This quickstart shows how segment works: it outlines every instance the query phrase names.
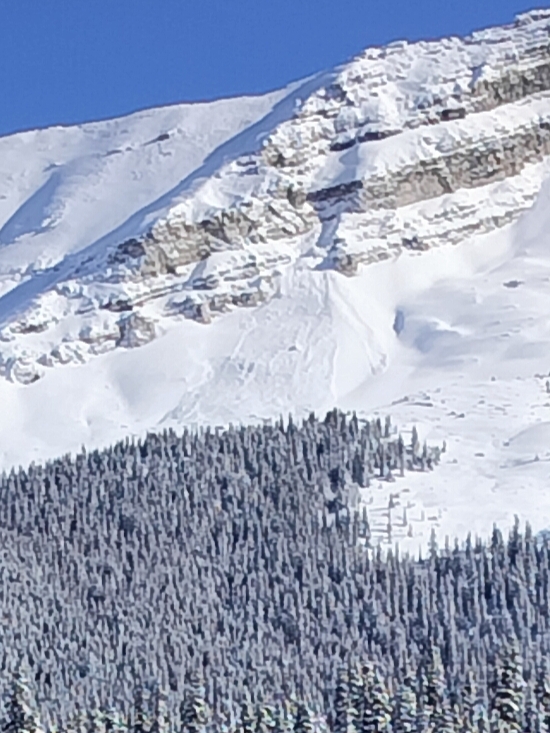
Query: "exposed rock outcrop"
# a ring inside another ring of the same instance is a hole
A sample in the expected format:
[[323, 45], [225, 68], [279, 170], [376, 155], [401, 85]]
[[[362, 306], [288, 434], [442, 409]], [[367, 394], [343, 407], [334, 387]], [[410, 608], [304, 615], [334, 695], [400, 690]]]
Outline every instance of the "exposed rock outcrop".
[[120, 336], [116, 345], [126, 348], [134, 348], [148, 343], [154, 339], [156, 335], [155, 324], [150, 320], [133, 312], [132, 314], [121, 319], [118, 323], [120, 331]]
[[326, 209], [336, 203], [343, 203], [350, 211], [366, 211], [375, 208], [396, 208], [457, 191], [466, 188], [475, 188], [516, 175], [528, 164], [541, 161], [550, 154], [550, 96], [548, 119], [537, 119], [531, 126], [506, 136], [492, 138], [476, 144], [464, 145], [457, 141], [456, 149], [450, 153], [414, 163], [384, 176], [370, 176], [363, 180], [358, 180], [310, 193], [308, 199], [315, 204], [321, 217]]

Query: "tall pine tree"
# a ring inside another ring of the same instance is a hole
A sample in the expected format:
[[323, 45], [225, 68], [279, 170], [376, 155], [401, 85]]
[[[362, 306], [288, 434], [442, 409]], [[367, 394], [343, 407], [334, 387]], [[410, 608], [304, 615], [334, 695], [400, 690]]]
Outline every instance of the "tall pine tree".
[[[183, 700], [180, 706], [180, 711], [181, 733], [200, 733], [206, 724], [208, 719], [204, 684], [202, 677], [199, 673], [193, 672], [188, 677], [185, 687]], [[254, 728], [254, 715], [251, 711], [251, 727]]]
[[391, 727], [392, 709], [390, 698], [383, 676], [378, 668], [366, 667], [364, 675], [365, 679], [364, 700], [364, 708], [362, 726], [362, 733], [388, 733]]
[[414, 682], [411, 676], [406, 676], [402, 684], [400, 685], [394, 698], [392, 717], [392, 727], [393, 733], [414, 733], [417, 728], [417, 699]]
[[522, 672], [522, 663], [516, 643], [512, 643], [502, 652], [495, 666], [494, 673], [491, 706], [491, 731], [498, 733], [521, 733], [523, 722], [523, 694], [524, 684]]
[[27, 678], [18, 670], [13, 678], [9, 695], [6, 705], [6, 716], [2, 727], [4, 733], [42, 733], [42, 728], [38, 716], [34, 710], [31, 701], [31, 696]]

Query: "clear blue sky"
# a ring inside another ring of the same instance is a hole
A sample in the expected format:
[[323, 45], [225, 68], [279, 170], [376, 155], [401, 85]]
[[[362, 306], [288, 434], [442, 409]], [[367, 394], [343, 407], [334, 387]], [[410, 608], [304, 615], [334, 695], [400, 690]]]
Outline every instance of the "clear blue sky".
[[467, 33], [476, 28], [511, 21], [515, 13], [534, 7], [550, 7], [549, 0], [526, 2], [519, 0], [0, 0], [0, 133], [60, 123], [72, 123], [121, 115], [141, 108], [177, 102], [267, 91], [343, 61], [364, 48], [402, 38], [415, 39]]

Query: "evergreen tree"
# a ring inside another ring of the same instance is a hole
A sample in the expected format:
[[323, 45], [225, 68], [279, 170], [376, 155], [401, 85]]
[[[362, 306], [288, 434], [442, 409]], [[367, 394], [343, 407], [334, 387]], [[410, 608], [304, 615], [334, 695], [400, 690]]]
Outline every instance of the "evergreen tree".
[[240, 733], [255, 733], [257, 717], [251, 702], [247, 697], [241, 704], [239, 723], [238, 729]]
[[548, 672], [548, 665], [547, 660], [544, 656], [537, 670], [536, 676], [535, 691], [538, 709], [540, 712], [544, 725], [548, 729], [550, 729], [550, 676]]
[[138, 684], [134, 689], [132, 710], [130, 716], [130, 729], [131, 733], [147, 733], [150, 729], [145, 708], [144, 691], [142, 684]]
[[485, 674], [483, 671], [483, 676], [478, 679], [473, 686], [474, 697], [471, 720], [472, 720], [472, 729], [479, 733], [489, 733], [490, 727], [490, 708], [487, 695], [487, 688]]
[[87, 711], [84, 729], [86, 733], [105, 733], [105, 716], [98, 705], [97, 705]]
[[91, 712], [88, 723], [89, 723], [88, 728], [95, 733], [105, 733], [111, 728], [109, 719], [105, 711], [100, 706], [96, 706]]
[[294, 719], [291, 712], [291, 707], [289, 701], [285, 698], [282, 702], [278, 702], [273, 708], [274, 724], [274, 733], [288, 733], [293, 730], [294, 724]]
[[414, 463], [420, 449], [420, 445], [418, 433], [416, 426], [413, 426], [411, 440], [411, 445], [412, 459]]
[[399, 687], [395, 696], [393, 704], [392, 719], [392, 727], [393, 733], [414, 733], [417, 728], [417, 699], [412, 678], [410, 676], [406, 676], [404, 681]]
[[364, 674], [365, 668], [362, 669], [359, 663], [354, 663], [350, 665], [348, 673], [348, 696], [347, 715], [348, 721], [347, 730], [354, 733], [358, 733], [362, 728], [365, 706], [365, 686], [366, 682]]
[[270, 705], [262, 705], [258, 707], [257, 718], [256, 733], [278, 733], [277, 729], [278, 727], [277, 713], [275, 708]]
[[86, 714], [81, 711], [79, 705], [77, 704], [75, 713], [70, 717], [65, 725], [64, 733], [88, 733], [87, 728], [87, 718]]
[[447, 695], [443, 694], [436, 707], [431, 711], [430, 720], [430, 724], [431, 730], [437, 733], [455, 733], [456, 723], [454, 713]]
[[[123, 733], [126, 728], [123, 713], [111, 706], [108, 706], [102, 716], [103, 730], [107, 733]], [[167, 729], [166, 727], [162, 730], [167, 733]]]
[[[168, 733], [169, 725], [169, 720], [167, 708], [167, 701], [165, 692], [161, 688], [157, 686], [154, 691], [153, 698], [153, 714], [150, 729], [150, 733]], [[187, 728], [187, 730], [194, 730], [191, 728]]]
[[447, 725], [450, 713], [448, 702], [446, 695], [446, 689], [444, 671], [439, 648], [431, 643], [428, 650], [428, 662], [423, 681], [422, 710], [427, 716], [428, 723], [432, 728], [435, 725]]
[[397, 448], [398, 462], [400, 474], [401, 477], [404, 477], [405, 473], [405, 457], [406, 451], [405, 444], [401, 435], [399, 435], [398, 439]]
[[363, 722], [362, 729], [362, 733], [386, 733], [390, 730], [392, 717], [392, 707], [389, 694], [384, 680], [378, 668], [368, 670], [366, 676]]
[[539, 706], [536, 695], [533, 691], [530, 684], [525, 688], [522, 733], [548, 733], [548, 728], [545, 721], [545, 717], [543, 712]]
[[477, 684], [472, 669], [468, 669], [461, 691], [461, 702], [460, 706], [461, 714], [461, 724], [460, 729], [465, 733], [474, 729], [474, 715], [477, 696]]
[[38, 716], [32, 706], [31, 701], [31, 695], [27, 678], [19, 671], [15, 673], [12, 681], [10, 693], [6, 705], [6, 716], [2, 727], [4, 733], [42, 733], [42, 728]]
[[523, 722], [523, 691], [524, 685], [522, 673], [522, 665], [516, 643], [509, 645], [501, 655], [497, 662], [494, 672], [493, 693], [491, 703], [491, 730], [500, 733], [520, 733]]
[[[200, 733], [207, 722], [207, 707], [205, 699], [205, 695], [204, 684], [201, 677], [198, 673], [191, 673], [188, 678], [184, 693], [184, 697], [180, 707], [181, 733]], [[248, 733], [253, 733], [254, 727], [254, 715], [252, 710], [250, 713], [250, 725]]]
[[334, 707], [334, 716], [333, 733], [348, 733], [350, 722], [350, 717], [349, 713], [350, 705], [350, 687], [349, 672], [347, 666], [342, 665], [338, 671]]
[[473, 716], [473, 730], [477, 733], [488, 733], [492, 730], [491, 728], [488, 709], [485, 705], [482, 705], [477, 706]]
[[296, 714], [293, 729], [294, 733], [312, 733], [313, 731], [312, 715], [308, 708], [304, 703], [300, 702], [297, 706]]

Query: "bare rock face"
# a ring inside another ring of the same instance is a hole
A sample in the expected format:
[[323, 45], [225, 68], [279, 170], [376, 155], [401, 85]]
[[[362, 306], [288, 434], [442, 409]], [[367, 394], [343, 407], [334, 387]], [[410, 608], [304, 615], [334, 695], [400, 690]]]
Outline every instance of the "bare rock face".
[[212, 294], [202, 293], [197, 297], [186, 296], [183, 301], [173, 300], [168, 306], [172, 314], [180, 314], [189, 319], [199, 323], [208, 324], [212, 322], [213, 317], [226, 313], [234, 307], [255, 307], [265, 301], [267, 295], [259, 290], [242, 291], [238, 294], [218, 293]]
[[464, 145], [460, 140], [456, 140], [456, 149], [446, 154], [416, 162], [383, 176], [374, 176], [310, 193], [308, 197], [318, 208], [319, 215], [323, 217], [325, 211], [337, 203], [352, 211], [365, 211], [375, 208], [397, 208], [428, 199], [455, 192], [465, 188], [476, 188], [517, 175], [529, 164], [541, 161], [550, 154], [550, 104], [547, 119], [534, 119], [532, 124], [504, 136], [488, 137], [477, 144]]
[[121, 319], [118, 323], [120, 331], [120, 337], [117, 342], [117, 346], [125, 348], [134, 348], [148, 343], [154, 339], [156, 335], [155, 326], [152, 321], [133, 312], [132, 314]]
[[212, 315], [211, 304], [206, 300], [198, 302], [187, 296], [181, 303], [173, 304], [173, 311], [180, 313], [187, 318], [203, 324], [209, 324], [212, 320]]
[[357, 274], [358, 268], [361, 261], [357, 254], [346, 251], [346, 245], [345, 241], [338, 238], [328, 252], [324, 265], [328, 266], [340, 273], [349, 277]]
[[111, 263], [125, 266], [127, 273], [134, 277], [155, 276], [175, 273], [188, 265], [207, 259], [213, 254], [221, 251], [240, 250], [254, 244], [270, 243], [302, 235], [310, 231], [318, 219], [314, 208], [308, 201], [304, 191], [292, 191], [287, 198], [273, 200], [267, 197], [256, 198], [215, 214], [210, 218], [194, 223], [183, 220], [177, 215], [159, 223], [136, 244], [133, 239], [131, 256], [127, 254], [128, 242], [123, 243], [122, 248], [118, 247], [111, 256]]
[[20, 358], [18, 359], [10, 359], [7, 363], [5, 369], [5, 375], [10, 381], [25, 385], [30, 385], [37, 381], [44, 375], [44, 371], [39, 366], [32, 358]]

